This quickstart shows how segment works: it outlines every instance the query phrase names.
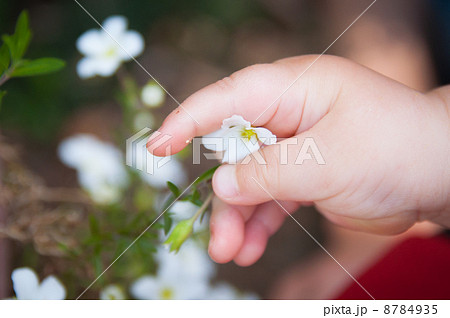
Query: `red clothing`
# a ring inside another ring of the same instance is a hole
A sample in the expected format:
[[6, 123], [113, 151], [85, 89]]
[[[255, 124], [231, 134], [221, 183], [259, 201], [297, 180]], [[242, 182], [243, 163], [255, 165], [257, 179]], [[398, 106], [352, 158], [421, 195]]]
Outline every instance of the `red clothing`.
[[[360, 283], [376, 299], [388, 300], [401, 299], [407, 300], [420, 299], [450, 299], [450, 232], [443, 233], [445, 234], [430, 238], [412, 238], [406, 240], [395, 247], [357, 279]], [[355, 299], [372, 299], [354, 282], [336, 298], [342, 300]]]

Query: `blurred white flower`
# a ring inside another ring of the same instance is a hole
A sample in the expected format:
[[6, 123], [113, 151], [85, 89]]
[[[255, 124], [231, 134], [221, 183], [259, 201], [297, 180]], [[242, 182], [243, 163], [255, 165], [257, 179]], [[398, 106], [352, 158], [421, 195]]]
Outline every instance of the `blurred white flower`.
[[65, 288], [55, 276], [51, 275], [46, 278], [40, 283], [37, 275], [32, 269], [25, 267], [13, 270], [11, 277], [13, 282], [13, 286], [17, 299], [22, 300], [63, 300], [66, 296], [66, 292]]
[[106, 77], [113, 75], [120, 66], [122, 62], [128, 61], [142, 53], [144, 46], [144, 41], [142, 35], [135, 31], [127, 30], [128, 23], [126, 18], [122, 16], [111, 16], [105, 20], [102, 26], [105, 29], [91, 29], [82, 34], [78, 39], [76, 44], [77, 48], [85, 57], [80, 60], [77, 66], [78, 75], [82, 78], [89, 78], [98, 75]]
[[181, 279], [187, 277], [196, 280], [208, 281], [215, 275], [215, 266], [213, 262], [210, 258], [206, 250], [193, 240], [187, 240], [183, 245], [177, 254], [171, 252], [166, 248], [160, 248], [157, 252], [155, 258], [159, 265], [158, 274], [164, 276], [177, 276]]
[[176, 222], [187, 219], [191, 218], [199, 208], [198, 206], [189, 201], [176, 201], [170, 208], [168, 212], [172, 213], [172, 219]]
[[160, 248], [156, 255], [156, 259], [159, 265], [156, 276], [147, 275], [140, 278], [133, 283], [130, 290], [134, 298], [141, 299], [205, 299], [208, 293], [210, 280], [215, 272], [214, 264], [208, 256], [206, 251], [200, 247], [193, 241], [187, 241], [182, 247], [178, 254], [170, 253], [168, 249]]
[[113, 284], [107, 286], [100, 291], [100, 299], [103, 300], [122, 300], [127, 299], [123, 290], [120, 286]]
[[207, 297], [207, 299], [212, 300], [230, 300], [239, 299], [239, 296], [237, 291], [233, 286], [229, 284], [224, 282], [219, 282], [221, 283], [218, 283], [209, 290]]
[[156, 107], [161, 106], [165, 99], [165, 92], [156, 82], [152, 81], [148, 82], [143, 88], [141, 92], [141, 98], [144, 104], [147, 106], [151, 108], [155, 108]]
[[206, 135], [202, 138], [202, 142], [205, 148], [215, 151], [224, 152], [222, 162], [235, 163], [241, 160], [250, 154], [259, 150], [262, 145], [270, 145], [276, 143], [276, 136], [269, 131], [268, 129], [260, 127], [252, 127], [250, 122], [246, 121], [242, 116], [234, 115], [233, 116], [224, 120], [220, 129], [210, 134]]
[[80, 134], [71, 137], [63, 141], [60, 145], [58, 149], [59, 156], [63, 163], [77, 170], [80, 185], [87, 191], [95, 202], [102, 204], [107, 204], [116, 202], [120, 199], [121, 191], [128, 183], [128, 177], [123, 160], [123, 154], [111, 144], [101, 141], [92, 135]]
[[[150, 173], [143, 171], [140, 174], [142, 179], [150, 185], [156, 188], [162, 189], [167, 187], [167, 180], [179, 186], [185, 184], [187, 180], [186, 173], [180, 161], [177, 160], [174, 156], [164, 157], [164, 158], [155, 156], [149, 153], [145, 147], [142, 147], [142, 149], [136, 152], [145, 151], [146, 161], [147, 165], [152, 165], [153, 171]], [[139, 156], [139, 152], [137, 155]]]
[[202, 299], [208, 289], [208, 283], [203, 281], [198, 281], [187, 279], [180, 280], [176, 276], [164, 276], [158, 277], [147, 275], [135, 281], [131, 286], [130, 291], [134, 298], [139, 299], [151, 299], [156, 300], [160, 299], [165, 300], [181, 300]]

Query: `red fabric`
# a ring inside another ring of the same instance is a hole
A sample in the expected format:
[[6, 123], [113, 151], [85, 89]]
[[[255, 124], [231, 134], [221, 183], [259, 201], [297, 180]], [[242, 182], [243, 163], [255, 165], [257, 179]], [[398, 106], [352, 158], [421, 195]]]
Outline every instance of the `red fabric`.
[[[408, 239], [396, 246], [380, 260], [357, 279], [364, 288], [376, 299], [388, 300], [393, 299], [403, 299], [407, 300], [422, 299], [450, 299], [450, 236], [448, 234], [438, 236], [431, 238], [414, 238]], [[359, 299], [372, 299], [354, 282], [340, 295], [336, 298], [342, 300]]]

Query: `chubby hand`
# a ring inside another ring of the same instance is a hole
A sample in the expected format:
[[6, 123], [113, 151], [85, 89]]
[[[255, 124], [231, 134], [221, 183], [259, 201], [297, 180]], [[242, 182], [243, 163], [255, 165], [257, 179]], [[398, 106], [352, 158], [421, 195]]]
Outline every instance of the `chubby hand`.
[[[173, 154], [183, 149], [187, 140], [216, 131], [224, 119], [237, 113], [255, 125], [265, 127], [284, 140], [259, 150], [266, 164], [252, 158], [248, 164], [224, 165], [217, 170], [213, 179], [215, 198], [210, 222], [211, 234], [208, 253], [216, 261], [222, 263], [234, 260], [238, 265], [247, 266], [257, 261], [263, 253], [269, 237], [278, 230], [287, 214], [278, 204], [282, 205], [289, 214], [295, 211], [302, 205], [313, 204], [323, 215], [336, 224], [355, 230], [383, 234], [395, 234], [406, 230], [420, 220], [432, 220], [445, 225], [450, 225], [450, 87], [444, 87], [426, 94], [421, 93], [352, 62], [338, 57], [322, 56], [308, 69], [317, 56], [304, 56], [280, 60], [272, 64], [254, 65], [239, 71], [193, 94], [167, 117], [159, 131], [173, 136], [166, 144], [170, 144]], [[299, 165], [297, 159], [306, 138], [314, 140], [325, 162], [322, 166], [315, 160], [305, 160]], [[157, 155], [167, 155], [165, 147], [156, 147], [154, 142], [148, 142], [149, 151]]]

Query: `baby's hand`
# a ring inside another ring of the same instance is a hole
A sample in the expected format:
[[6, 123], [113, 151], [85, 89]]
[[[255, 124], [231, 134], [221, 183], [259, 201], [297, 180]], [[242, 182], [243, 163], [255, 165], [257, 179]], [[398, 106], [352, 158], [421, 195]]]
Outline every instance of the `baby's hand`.
[[[277, 200], [290, 214], [301, 205], [313, 203], [322, 214], [334, 223], [356, 230], [388, 234], [395, 234], [406, 230], [416, 222], [427, 219], [450, 224], [450, 121], [449, 116], [450, 86], [425, 95], [359, 65], [338, 57], [323, 56], [307, 70], [316, 57], [304, 56], [281, 60], [272, 64], [250, 66], [197, 92], [181, 104], [184, 109], [178, 108], [167, 117], [159, 131], [174, 137], [169, 141], [173, 154], [186, 147], [186, 140], [213, 132], [220, 127], [222, 120], [237, 114], [252, 122], [256, 120], [253, 126], [264, 126], [280, 137], [287, 137], [280, 144], [287, 144], [287, 164], [282, 164], [280, 145], [268, 146], [260, 151], [267, 164], [263, 165], [253, 158], [249, 164], [223, 165], [214, 174], [213, 187], [217, 197], [213, 205], [209, 251], [212, 258], [221, 263], [233, 260], [240, 265], [246, 266], [255, 263], [262, 255], [268, 239], [281, 225], [287, 214], [273, 200]], [[315, 160], [305, 160], [302, 165], [295, 162], [306, 137], [312, 137], [326, 163], [320, 166]], [[149, 150], [157, 155], [167, 155], [160, 147], [154, 149], [149, 142]], [[296, 78], [306, 72], [291, 86]]]

